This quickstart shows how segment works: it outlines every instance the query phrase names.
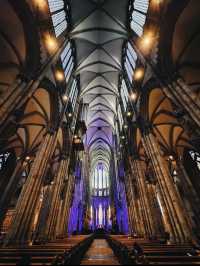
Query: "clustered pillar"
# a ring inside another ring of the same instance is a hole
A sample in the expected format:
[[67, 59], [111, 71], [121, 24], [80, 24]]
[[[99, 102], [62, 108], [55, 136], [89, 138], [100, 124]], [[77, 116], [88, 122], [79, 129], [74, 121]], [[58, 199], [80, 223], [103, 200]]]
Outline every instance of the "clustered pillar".
[[160, 205], [162, 211], [163, 219], [166, 231], [170, 234], [171, 241], [175, 243], [183, 243], [192, 242], [194, 239], [192, 229], [191, 222], [187, 215], [183, 202], [177, 190], [172, 177], [170, 174], [169, 170], [166, 166], [165, 159], [161, 155], [160, 151], [159, 146], [152, 132], [148, 131], [143, 134], [143, 144], [146, 151], [152, 163], [154, 171], [157, 181], [157, 192]]
[[[74, 178], [71, 174], [68, 178], [69, 159], [66, 154], [61, 157], [58, 168], [55, 174], [53, 182], [47, 186], [43, 197], [43, 201], [39, 210], [39, 215], [37, 213], [41, 198], [41, 193], [44, 188], [44, 184], [49, 164], [55, 150], [58, 136], [58, 130], [52, 130], [51, 132], [47, 133], [41, 143], [35, 158], [28, 177], [23, 187], [22, 191], [18, 200], [14, 217], [5, 241], [5, 246], [10, 245], [19, 245], [23, 246], [31, 244], [34, 241], [45, 242], [50, 240], [54, 240], [59, 236], [67, 237], [68, 229], [68, 220], [71, 201]], [[37, 225], [34, 229], [34, 223], [37, 216], [38, 215]], [[43, 221], [45, 216], [45, 222]]]
[[132, 234], [133, 234], [139, 237], [145, 237], [143, 238], [153, 239], [157, 237], [161, 237], [163, 230], [162, 226], [160, 222], [161, 218], [160, 219], [161, 214], [155, 203], [154, 192], [154, 185], [149, 183], [145, 179], [145, 167], [144, 162], [135, 157], [135, 159], [129, 158], [130, 165], [131, 171], [127, 176], [126, 182], [126, 186], [128, 202], [129, 220]]
[[44, 220], [39, 227], [38, 230], [39, 231], [36, 237], [36, 240], [41, 241], [46, 241], [55, 240], [57, 236], [57, 225], [60, 221], [58, 220], [59, 214], [59, 210], [60, 206], [59, 206], [61, 199], [61, 191], [67, 171], [68, 167], [68, 161], [66, 157], [62, 157], [59, 168], [58, 169], [51, 186], [51, 195], [48, 195], [48, 198], [46, 202], [44, 201], [44, 205], [47, 202], [49, 202], [48, 206], [44, 206], [45, 211], [47, 212], [45, 218], [46, 218], [44, 223]]
[[[192, 229], [192, 222], [186, 211], [184, 203], [166, 165], [165, 159], [161, 156], [158, 144], [153, 134], [149, 131], [143, 134], [143, 145], [152, 165], [153, 170], [155, 177], [155, 181], [153, 182], [146, 180], [145, 175], [145, 162], [144, 162], [138, 158], [129, 158], [131, 172], [126, 175], [126, 185], [128, 205], [130, 227], [132, 234], [137, 236], [152, 239], [165, 237], [167, 232], [169, 234], [171, 243], [195, 243], [195, 238]], [[188, 184], [188, 188], [191, 193], [195, 193]]]

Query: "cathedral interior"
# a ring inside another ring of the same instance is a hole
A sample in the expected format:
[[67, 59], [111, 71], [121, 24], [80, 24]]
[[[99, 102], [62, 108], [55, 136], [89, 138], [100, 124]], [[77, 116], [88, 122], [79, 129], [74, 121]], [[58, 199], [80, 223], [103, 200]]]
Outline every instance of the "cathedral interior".
[[0, 0], [0, 265], [147, 265], [200, 264], [200, 0]]

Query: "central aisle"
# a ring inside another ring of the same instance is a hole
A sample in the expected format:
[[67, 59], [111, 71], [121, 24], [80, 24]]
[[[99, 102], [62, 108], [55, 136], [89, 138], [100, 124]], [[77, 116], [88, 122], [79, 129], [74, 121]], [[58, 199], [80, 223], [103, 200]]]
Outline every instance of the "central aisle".
[[90, 248], [83, 259], [81, 263], [81, 265], [120, 265], [116, 257], [106, 241], [107, 240], [99, 239], [95, 239]]

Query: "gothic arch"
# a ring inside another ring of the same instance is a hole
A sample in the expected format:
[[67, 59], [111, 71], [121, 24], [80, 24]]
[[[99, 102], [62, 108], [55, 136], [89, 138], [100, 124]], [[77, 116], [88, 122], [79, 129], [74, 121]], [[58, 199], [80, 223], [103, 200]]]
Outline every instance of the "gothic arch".
[[42, 139], [44, 135], [47, 131], [56, 127], [58, 119], [59, 112], [58, 95], [54, 86], [49, 80], [45, 79], [40, 85], [33, 95], [26, 103], [17, 113], [17, 123], [11, 123], [9, 126], [10, 129], [7, 134], [3, 134], [4, 140], [1, 150], [10, 149], [14, 149], [17, 157], [21, 157], [32, 154], [35, 154]]
[[176, 112], [175, 107], [169, 98], [165, 94], [161, 88], [151, 81], [148, 85], [150, 89], [142, 94], [141, 99], [141, 116], [143, 117], [144, 121], [153, 131], [153, 133], [156, 137], [160, 145], [162, 152], [164, 156], [169, 156], [173, 154], [175, 156], [183, 156], [184, 150], [187, 147], [192, 147], [192, 143], [191, 143], [187, 134], [182, 126], [178, 120], [178, 117]]
[[[20, 0], [13, 1], [3, 0], [4, 8], [0, 10], [0, 48], [1, 52], [0, 59], [0, 89], [1, 97], [6, 93], [13, 84], [17, 78], [22, 77], [28, 78], [32, 75], [33, 76], [40, 63], [40, 49], [39, 38], [36, 26], [34, 24], [34, 20], [33, 15], [28, 5], [25, 1], [18, 1]], [[13, 32], [13, 28], [15, 29]]]

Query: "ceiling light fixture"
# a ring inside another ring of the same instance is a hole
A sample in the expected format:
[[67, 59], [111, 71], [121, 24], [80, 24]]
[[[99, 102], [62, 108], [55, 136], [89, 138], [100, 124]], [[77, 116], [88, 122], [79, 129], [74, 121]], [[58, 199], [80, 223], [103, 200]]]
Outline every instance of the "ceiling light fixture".
[[56, 51], [58, 47], [58, 45], [56, 39], [49, 34], [46, 34], [45, 37], [45, 41], [46, 47], [48, 51], [49, 52], [51, 53]]
[[47, 9], [47, 4], [46, 0], [33, 0], [33, 1], [35, 5], [35, 6], [44, 11]]
[[68, 100], [68, 96], [67, 95], [63, 95], [62, 99], [63, 99], [64, 102], [67, 102]]
[[144, 69], [143, 68], [139, 68], [135, 71], [134, 78], [137, 82], [138, 81], [141, 80], [144, 76]]
[[56, 80], [60, 82], [62, 82], [64, 79], [64, 75], [62, 71], [58, 70], [55, 72], [55, 74]]
[[129, 111], [128, 113], [127, 111], [127, 116], [130, 117], [131, 117], [132, 113]]
[[26, 156], [25, 160], [28, 161], [31, 159], [30, 156]]
[[137, 97], [137, 93], [133, 92], [132, 94], [131, 92], [130, 98], [132, 101], [136, 101]]
[[143, 36], [140, 41], [140, 46], [143, 50], [144, 52], [148, 52], [149, 50], [152, 46], [154, 38], [153, 32], [150, 31], [145, 34]]

